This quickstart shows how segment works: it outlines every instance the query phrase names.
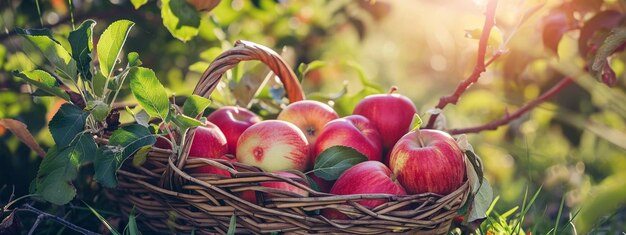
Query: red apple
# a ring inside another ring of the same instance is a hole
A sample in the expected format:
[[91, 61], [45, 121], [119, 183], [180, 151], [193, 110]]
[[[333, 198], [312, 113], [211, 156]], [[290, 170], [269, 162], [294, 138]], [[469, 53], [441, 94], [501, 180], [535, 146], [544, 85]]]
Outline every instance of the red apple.
[[436, 130], [424, 129], [426, 130], [418, 130], [408, 133], [399, 140], [392, 151], [390, 161], [390, 168], [397, 177], [400, 182], [407, 190], [410, 194], [418, 194], [430, 192], [442, 195], [446, 195], [452, 192], [461, 186], [464, 180], [466, 167], [463, 153], [457, 144], [454, 138], [447, 133]]
[[[204, 126], [196, 127], [192, 142], [190, 147], [189, 154], [189, 158], [223, 159], [228, 152], [228, 148], [226, 138], [219, 128], [212, 123], [207, 121]], [[219, 172], [224, 170], [211, 166], [204, 166], [202, 170], [198, 169], [199, 172], [210, 172], [215, 171]], [[226, 173], [227, 177], [231, 174]], [[215, 169], [207, 169], [209, 168], [217, 168]]]
[[161, 125], [159, 129], [163, 133], [162, 137], [157, 137], [154, 146], [158, 148], [171, 150], [172, 146], [170, 142], [172, 141], [172, 136], [174, 136], [174, 140], [176, 141], [178, 137], [179, 136], [175, 134], [177, 133], [170, 133], [168, 129], [163, 125]]
[[[309, 196], [309, 192], [305, 190], [293, 185], [286, 182], [280, 181], [266, 181], [260, 183], [260, 186], [292, 192], [305, 197]], [[256, 205], [257, 201], [257, 193], [253, 190], [247, 190], [239, 193], [239, 197]], [[302, 178], [295, 174], [288, 172], [275, 172], [271, 174], [273, 174], [289, 178], [297, 182], [307, 185]], [[274, 197], [276, 196], [270, 193], [267, 193], [266, 196], [269, 197]]]
[[313, 164], [318, 155], [328, 148], [339, 145], [351, 147], [364, 155], [370, 160], [377, 161], [381, 161], [382, 155], [381, 137], [379, 133], [366, 117], [358, 115], [353, 115], [334, 120], [327, 123], [319, 135], [315, 145], [313, 149], [313, 153], [311, 157]]
[[393, 94], [397, 88], [393, 87], [388, 94], [380, 94], [368, 96], [359, 102], [352, 113], [364, 116], [369, 119], [380, 133], [383, 141], [382, 147], [386, 150], [392, 149], [395, 143], [405, 134], [409, 131], [411, 122], [416, 111], [414, 103], [406, 97], [398, 94]]
[[207, 120], [213, 123], [218, 126], [225, 136], [228, 144], [229, 154], [235, 154], [236, 150], [237, 142], [241, 134], [249, 127], [256, 123], [260, 122], [261, 118], [254, 113], [244, 108], [232, 106], [225, 106], [218, 109], [212, 113], [208, 117], [207, 115]]
[[[309, 192], [303, 189], [286, 182], [278, 181], [268, 181], [264, 182], [261, 182], [260, 185], [264, 187], [283, 190], [286, 191], [292, 192], [302, 196], [307, 197], [309, 194]], [[271, 174], [273, 174], [285, 177], [292, 179], [297, 182], [303, 183], [303, 179], [297, 175], [292, 173], [286, 172], [275, 172]], [[272, 193], [267, 196], [272, 196]]]
[[[210, 165], [206, 165], [200, 167], [191, 169], [191, 172], [196, 173], [215, 174], [224, 176], [229, 177], [231, 176], [229, 172], [226, 170]], [[228, 154], [226, 154], [219, 157], [213, 157], [209, 159], [218, 159], [225, 160], [229, 162], [235, 162], [237, 161], [234, 155]]]
[[238, 197], [239, 197], [242, 199], [254, 204], [257, 204], [257, 200], [256, 193], [254, 190], [247, 190], [245, 191], [244, 191], [237, 193]]
[[291, 104], [281, 111], [277, 118], [279, 120], [287, 121], [296, 125], [305, 135], [310, 146], [313, 147], [319, 134], [325, 125], [330, 121], [338, 118], [338, 114], [328, 105], [317, 101], [309, 100], [302, 100]]
[[279, 120], [267, 120], [254, 124], [243, 132], [238, 141], [236, 155], [238, 161], [246, 164], [256, 166], [266, 171], [271, 172], [289, 170], [295, 170], [304, 171], [307, 167], [309, 160], [309, 146], [305, 136], [297, 126], [288, 122]]
[[[402, 195], [406, 195], [406, 192], [402, 185], [396, 180], [390, 169], [380, 162], [376, 161], [365, 161], [347, 169], [337, 180], [329, 193], [339, 195], [364, 194], [381, 194]], [[332, 219], [345, 219], [348, 217], [335, 209], [324, 209], [322, 212], [325, 217]], [[383, 200], [364, 200], [357, 202], [360, 204], [369, 208], [373, 208], [387, 202]]]
[[335, 181], [328, 181], [315, 175], [316, 174], [309, 174], [308, 176], [313, 180], [318, 187], [319, 188], [319, 192], [329, 193]]

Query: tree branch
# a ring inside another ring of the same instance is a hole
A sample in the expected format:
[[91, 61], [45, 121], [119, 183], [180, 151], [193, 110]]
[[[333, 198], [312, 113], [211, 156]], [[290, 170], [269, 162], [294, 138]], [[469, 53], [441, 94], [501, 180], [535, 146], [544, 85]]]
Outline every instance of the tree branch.
[[[131, 8], [117, 7], [113, 7], [105, 11], [95, 12], [95, 13], [76, 16], [74, 18], [75, 21], [80, 22], [87, 19], [109, 19], [113, 17], [138, 14], [139, 13]], [[41, 28], [52, 28], [69, 22], [71, 19], [70, 17], [66, 17], [53, 24], [46, 24]], [[0, 42], [13, 36], [17, 35], [17, 31], [15, 29], [11, 29], [8, 33], [0, 34]]]
[[51, 219], [58, 223], [63, 225], [73, 230], [82, 234], [91, 235], [98, 235], [98, 233], [95, 233], [83, 228], [73, 224], [64, 219], [59, 217], [42, 211], [28, 204], [25, 204], [20, 207], [14, 210], [19, 211], [26, 211], [34, 213], [38, 215], [37, 219], [30, 229], [29, 234], [32, 234], [42, 221], [46, 219]]
[[569, 77], [565, 77], [555, 85], [547, 91], [538, 97], [524, 105], [512, 114], [507, 113], [505, 116], [500, 119], [492, 121], [492, 122], [478, 126], [466, 128], [456, 129], [449, 130], [448, 132], [453, 135], [457, 134], [470, 133], [476, 133], [485, 130], [496, 130], [500, 126], [507, 124], [513, 120], [518, 118], [522, 115], [535, 107], [540, 104], [548, 100], [558, 93], [564, 88], [572, 84], [573, 80]]
[[[491, 30], [495, 24], [495, 13], [497, 5], [497, 0], [489, 0], [486, 9], [486, 15], [484, 24], [479, 42], [478, 52], [476, 64], [472, 73], [472, 74], [459, 84], [453, 94], [441, 97], [436, 107], [441, 110], [449, 104], [456, 104], [461, 96], [469, 86], [475, 83], [479, 79], [481, 74], [485, 71], [487, 65], [491, 64], [500, 54], [496, 53], [489, 61], [486, 65], [485, 61], [485, 57]], [[439, 115], [438, 113], [431, 115], [425, 128], [432, 129]]]

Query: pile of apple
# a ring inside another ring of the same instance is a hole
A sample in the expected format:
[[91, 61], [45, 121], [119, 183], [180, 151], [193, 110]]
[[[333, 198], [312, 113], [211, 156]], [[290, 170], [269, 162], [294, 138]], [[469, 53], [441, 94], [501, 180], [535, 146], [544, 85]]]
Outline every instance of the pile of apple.
[[[361, 194], [385, 194], [400, 195], [430, 193], [446, 195], [458, 189], [464, 183], [466, 166], [463, 153], [452, 136], [441, 131], [427, 129], [410, 131], [411, 125], [416, 109], [414, 103], [406, 97], [395, 93], [393, 88], [388, 94], [370, 95], [359, 102], [355, 108], [352, 115], [340, 118], [336, 112], [328, 105], [317, 101], [305, 100], [292, 103], [283, 109], [275, 120], [263, 120], [252, 112], [244, 108], [228, 106], [220, 108], [209, 115], [205, 126], [197, 128], [189, 154], [189, 158], [199, 158], [222, 159], [233, 162], [239, 162], [258, 167], [267, 172], [305, 182], [300, 176], [285, 171], [295, 170], [303, 172], [311, 170], [318, 155], [328, 148], [339, 145], [353, 148], [367, 157], [368, 161], [362, 162], [344, 171], [335, 182], [325, 180], [313, 174], [309, 174], [319, 187], [320, 191], [338, 195]], [[287, 183], [274, 181], [261, 183], [261, 186], [285, 190], [307, 197], [309, 192]], [[208, 173], [231, 177], [227, 171], [211, 166], [205, 166], [192, 169], [193, 173]], [[324, 214], [331, 218], [346, 218], [339, 211], [325, 209]], [[380, 200], [362, 200], [360, 204], [372, 208], [385, 202]], [[243, 198], [256, 204], [255, 193], [244, 193]], [[156, 147], [167, 148], [166, 143], [158, 142]]]

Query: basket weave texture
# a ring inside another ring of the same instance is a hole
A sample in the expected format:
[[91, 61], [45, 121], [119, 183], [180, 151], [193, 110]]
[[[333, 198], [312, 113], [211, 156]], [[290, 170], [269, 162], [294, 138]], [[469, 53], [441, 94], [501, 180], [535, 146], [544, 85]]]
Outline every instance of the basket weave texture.
[[[379, 194], [341, 196], [318, 192], [309, 188], [305, 180], [299, 181], [265, 172], [253, 166], [219, 160], [188, 158], [187, 154], [193, 137], [192, 129], [186, 142], [182, 146], [182, 153], [180, 157], [166, 149], [152, 148], [145, 162], [140, 166], [133, 165], [131, 160], [127, 160], [118, 172], [118, 187], [107, 192], [107, 196], [119, 205], [122, 211], [127, 214], [134, 208], [142, 225], [159, 232], [189, 234], [193, 231], [197, 234], [227, 234], [232, 214], [236, 215], [236, 233], [241, 234], [255, 234], [277, 232], [300, 234], [334, 233], [351, 234], [378, 234], [402, 232], [410, 234], [446, 234], [454, 217], [467, 200], [471, 190], [467, 181], [458, 189], [448, 195], [425, 194], [402, 196]], [[193, 94], [209, 97], [224, 73], [241, 61], [258, 60], [267, 65], [281, 80], [285, 88], [287, 98], [292, 102], [304, 99], [304, 94], [294, 73], [286, 63], [271, 49], [251, 42], [237, 41], [234, 47], [217, 57], [202, 76]], [[277, 181], [286, 182], [309, 192], [308, 198], [286, 191], [259, 186], [260, 182]], [[229, 171], [232, 177], [208, 174], [191, 174], [189, 169], [210, 165]], [[351, 218], [346, 220], [330, 220], [319, 214], [319, 210], [328, 208], [339, 210]], [[364, 200], [379, 199], [387, 202], [375, 208], [367, 208], [356, 202]], [[253, 190], [257, 198], [256, 204], [240, 198], [241, 192]]]

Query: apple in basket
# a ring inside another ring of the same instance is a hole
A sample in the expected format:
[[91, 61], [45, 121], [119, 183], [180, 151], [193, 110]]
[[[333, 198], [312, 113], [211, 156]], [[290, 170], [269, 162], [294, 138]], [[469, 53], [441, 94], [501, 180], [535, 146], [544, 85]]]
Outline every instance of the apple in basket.
[[[286, 182], [278, 181], [266, 181], [259, 184], [264, 187], [282, 190], [292, 192], [305, 197], [309, 196], [309, 192], [301, 188]], [[303, 179], [299, 176], [293, 173], [287, 172], [274, 172], [272, 174], [289, 178], [304, 185], [307, 185], [305, 180]], [[269, 195], [272, 196], [272, 194]]]
[[368, 160], [381, 161], [382, 155], [381, 136], [372, 123], [366, 118], [360, 115], [353, 115], [337, 119], [329, 122], [325, 125], [318, 138], [313, 149], [312, 162], [314, 162], [318, 155], [328, 148], [339, 145], [351, 147], [366, 156]]
[[[205, 165], [197, 168], [194, 168], [190, 171], [194, 173], [214, 174], [223, 176], [227, 177], [231, 177], [230, 172], [227, 171], [218, 167], [209, 165]], [[237, 161], [234, 155], [230, 154], [226, 154], [219, 157], [215, 157], [209, 158], [206, 159], [221, 160], [225, 160], [228, 162], [237, 162]], [[223, 163], [223, 164], [228, 166], [227, 164]]]
[[258, 167], [265, 171], [272, 172], [290, 170], [295, 170], [304, 171], [307, 167], [309, 160], [309, 146], [306, 137], [298, 127], [291, 123], [279, 120], [266, 120], [255, 124], [244, 131], [240, 137], [237, 144], [236, 157], [239, 162]]
[[[177, 136], [175, 132], [170, 133], [168, 129], [163, 125], [162, 124], [159, 128], [163, 135], [162, 136], [157, 138], [155, 143], [154, 146], [158, 148], [165, 149], [172, 149], [172, 145], [170, 143], [173, 137], [175, 141], [177, 141], [179, 137]], [[170, 141], [168, 143], [167, 139], [168, 140]]]
[[[301, 188], [289, 183], [282, 181], [266, 181], [258, 184], [263, 187], [274, 189], [291, 192], [306, 198], [309, 194], [309, 192]], [[289, 178], [297, 182], [308, 186], [303, 179], [299, 176], [293, 173], [287, 172], [273, 172], [272, 174]], [[256, 192], [252, 190], [247, 190], [240, 193], [240, 197], [245, 200], [250, 202], [256, 204], [257, 202]], [[276, 197], [278, 194], [269, 193], [265, 193], [269, 197]]]
[[[226, 138], [219, 128], [212, 123], [207, 121], [204, 126], [195, 127], [193, 138], [189, 152], [189, 158], [225, 159], [233, 159], [224, 156], [228, 153], [228, 148]], [[198, 168], [194, 168], [190, 171], [197, 173], [215, 173], [227, 176], [231, 175], [228, 172], [213, 166], [207, 165]]]
[[[333, 120], [326, 124], [318, 137], [311, 156], [311, 162], [314, 163], [317, 156], [327, 149], [334, 146], [347, 146], [353, 148], [367, 157], [369, 160], [380, 161], [382, 153], [381, 139], [380, 135], [374, 126], [365, 117], [358, 115], [352, 115], [346, 117]], [[310, 177], [315, 181], [322, 192], [328, 192], [333, 185], [333, 181], [328, 181], [318, 177], [314, 174]]]
[[211, 113], [207, 118], [208, 121], [213, 123], [218, 126], [225, 136], [228, 144], [228, 149], [230, 154], [235, 154], [236, 150], [237, 142], [241, 134], [249, 127], [256, 123], [260, 122], [261, 118], [254, 113], [244, 108], [232, 106], [224, 106]]
[[[337, 179], [330, 192], [332, 194], [340, 195], [363, 194], [379, 194], [402, 195], [406, 195], [406, 192], [402, 185], [398, 182], [390, 169], [379, 161], [365, 161], [349, 168]], [[321, 214], [330, 219], [346, 219], [349, 217], [335, 209], [324, 209]], [[357, 202], [366, 207], [373, 208], [387, 202], [384, 200], [362, 200]]]
[[388, 94], [381, 94], [371, 95], [366, 97], [358, 103], [353, 112], [355, 114], [365, 116], [376, 128], [379, 131], [382, 138], [382, 145], [385, 151], [389, 151], [400, 138], [409, 131], [411, 122], [416, 111], [415, 105], [411, 100], [404, 96], [394, 93], [397, 88], [392, 87]]
[[410, 194], [418, 194], [430, 192], [442, 195], [446, 195], [457, 189], [462, 185], [465, 175], [466, 169], [464, 155], [454, 138], [445, 132], [436, 130], [425, 129], [413, 131], [405, 135], [397, 142], [392, 151], [389, 164], [391, 169], [401, 183]]
[[330, 121], [338, 118], [338, 114], [328, 105], [317, 101], [309, 100], [303, 100], [292, 103], [280, 112], [277, 119], [289, 122], [295, 124], [305, 135], [310, 146], [313, 147], [320, 133], [325, 125]]
[[320, 192], [329, 193], [335, 181], [334, 180], [330, 181], [324, 179], [314, 174], [309, 174], [308, 177], [317, 185], [319, 193]]

